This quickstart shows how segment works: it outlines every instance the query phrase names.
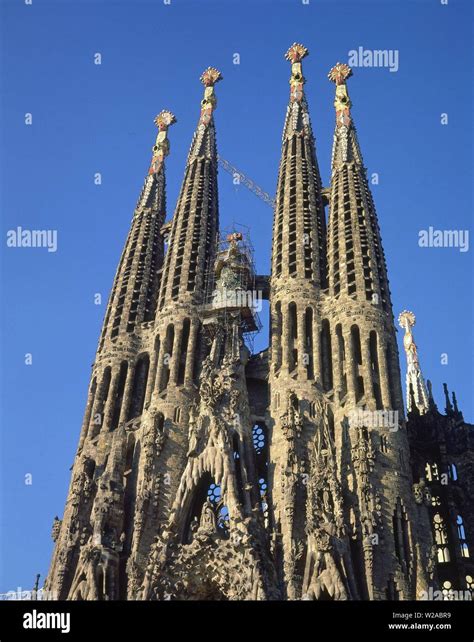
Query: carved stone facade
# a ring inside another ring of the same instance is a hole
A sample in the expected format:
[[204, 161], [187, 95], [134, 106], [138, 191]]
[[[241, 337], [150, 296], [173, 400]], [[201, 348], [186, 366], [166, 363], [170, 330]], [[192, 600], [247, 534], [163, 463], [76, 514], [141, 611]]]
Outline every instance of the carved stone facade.
[[[408, 360], [408, 422], [404, 417], [399, 362], [387, 274], [377, 218], [355, 130], [346, 82], [352, 70], [338, 63], [328, 76], [336, 84], [336, 119], [330, 188], [322, 188], [304, 85], [302, 62], [308, 50], [295, 42], [285, 55], [291, 64], [290, 91], [275, 204], [271, 277], [254, 274], [248, 239], [234, 229], [227, 237], [219, 232], [215, 124], [217, 70], [209, 67], [201, 77], [205, 90], [174, 216], [165, 225], [165, 158], [169, 151], [167, 132], [176, 119], [166, 110], [156, 118], [159, 134], [111, 292], [92, 374], [86, 410], [64, 515], [53, 522], [54, 555], [45, 587], [60, 599], [85, 600], [415, 599], [440, 581], [462, 590], [474, 573], [469, 546], [473, 531], [473, 429], [448, 399], [446, 416], [439, 414], [423, 380], [412, 332], [415, 316], [405, 311], [400, 317]], [[252, 356], [247, 338], [260, 327], [253, 297], [259, 291], [270, 303], [270, 348]]]

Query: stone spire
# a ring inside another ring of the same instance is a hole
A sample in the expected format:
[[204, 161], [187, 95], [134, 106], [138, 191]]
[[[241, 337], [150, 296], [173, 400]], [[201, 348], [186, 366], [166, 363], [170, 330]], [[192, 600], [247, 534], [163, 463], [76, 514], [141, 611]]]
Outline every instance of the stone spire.
[[[407, 391], [407, 407], [409, 412], [414, 410], [413, 404], [415, 404], [420, 414], [425, 414], [430, 408], [430, 400], [419, 362], [417, 348], [412, 332], [412, 328], [415, 324], [415, 316], [412, 312], [404, 310], [399, 316], [398, 319], [400, 327], [404, 329], [405, 333], [403, 341], [406, 354], [407, 362], [406, 387]], [[409, 393], [412, 389], [412, 394]]]
[[138, 213], [141, 209], [153, 206], [164, 213], [164, 201], [161, 208], [160, 200], [165, 196], [164, 188], [165, 182], [164, 159], [168, 156], [170, 148], [168, 136], [168, 128], [177, 121], [175, 117], [170, 111], [162, 110], [156, 117], [154, 121], [159, 130], [157, 135], [155, 144], [152, 149], [153, 154], [148, 173], [136, 209]]
[[294, 43], [287, 52], [285, 58], [291, 62], [290, 97], [283, 130], [282, 145], [274, 219], [273, 249], [272, 256], [272, 279], [275, 284], [277, 279], [282, 282], [291, 277], [312, 281], [318, 287], [324, 286], [325, 278], [325, 258], [323, 248], [325, 233], [324, 209], [321, 192], [321, 180], [314, 145], [314, 140], [304, 88], [305, 80], [302, 69], [302, 61], [308, 54], [308, 50], [303, 45]]
[[294, 43], [287, 52], [285, 58], [291, 62], [290, 95], [283, 130], [283, 137], [274, 216], [270, 296], [271, 316], [271, 351], [269, 381], [271, 393], [270, 413], [273, 424], [273, 436], [271, 444], [269, 474], [274, 487], [272, 498], [272, 519], [279, 537], [276, 555], [281, 563], [278, 571], [286, 587], [287, 596], [293, 599], [302, 595], [301, 579], [303, 574], [298, 549], [306, 537], [304, 520], [301, 511], [296, 511], [294, 507], [300, 476], [306, 469], [301, 453], [309, 450], [316, 430], [315, 422], [311, 421], [302, 433], [303, 420], [302, 409], [306, 399], [316, 400], [316, 386], [320, 379], [321, 296], [326, 284], [325, 249], [325, 216], [320, 175], [316, 155], [307, 102], [304, 93], [303, 60], [309, 52], [302, 44]]
[[213, 114], [217, 103], [214, 86], [223, 77], [217, 69], [209, 67], [203, 73], [200, 79], [205, 88], [198, 125], [193, 137], [185, 169], [185, 174], [172, 223], [169, 249], [166, 256], [160, 293], [160, 310], [168, 303], [177, 300], [181, 295], [189, 301], [202, 298], [206, 274], [212, 265], [213, 252], [218, 228], [217, 152]]
[[163, 239], [160, 232], [166, 216], [165, 171], [164, 159], [169, 153], [168, 128], [177, 120], [170, 111], [161, 111], [154, 121], [159, 130], [153, 150], [153, 157], [134, 214], [130, 231], [117, 270], [104, 321], [99, 347], [102, 351], [106, 337], [114, 339], [123, 332], [132, 332], [137, 324], [154, 318], [159, 287], [159, 274], [162, 267], [164, 254]]
[[329, 224], [328, 256], [330, 293], [337, 297], [343, 294], [347, 294], [359, 300], [367, 300], [391, 314], [391, 307], [385, 261], [375, 207], [368, 183], [353, 121], [350, 110], [351, 104], [347, 91], [346, 81], [352, 74], [351, 68], [344, 64], [338, 63], [330, 71], [328, 77], [336, 86], [335, 106], [336, 118], [332, 158], [331, 197], [331, 214]]

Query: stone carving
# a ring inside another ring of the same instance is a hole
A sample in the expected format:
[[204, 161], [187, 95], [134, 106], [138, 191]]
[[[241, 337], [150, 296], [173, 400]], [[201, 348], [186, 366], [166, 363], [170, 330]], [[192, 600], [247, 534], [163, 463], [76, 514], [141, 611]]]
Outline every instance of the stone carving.
[[189, 445], [187, 455], [189, 457], [196, 456], [199, 443], [199, 436], [200, 432], [198, 426], [198, 415], [197, 411], [196, 404], [192, 404], [189, 413], [188, 425], [189, 441]]
[[52, 529], [52, 538], [54, 542], [56, 542], [59, 536], [60, 531], [62, 523], [62, 519], [61, 521], [57, 516], [54, 519]]
[[290, 391], [288, 395], [286, 413], [281, 416], [281, 424], [283, 433], [288, 442], [288, 459], [289, 465], [293, 465], [296, 461], [296, 454], [297, 440], [301, 435], [303, 427], [303, 419], [299, 409], [299, 402], [295, 393]]

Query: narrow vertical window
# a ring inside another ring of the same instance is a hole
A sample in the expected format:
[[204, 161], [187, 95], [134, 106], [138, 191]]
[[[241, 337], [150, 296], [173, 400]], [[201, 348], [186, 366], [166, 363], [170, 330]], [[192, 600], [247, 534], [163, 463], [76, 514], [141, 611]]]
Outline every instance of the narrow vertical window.
[[149, 357], [147, 353], [138, 359], [135, 370], [130, 407], [128, 414], [128, 420], [134, 419], [142, 414], [145, 399], [145, 395], [147, 384], [149, 368]]
[[469, 550], [465, 531], [464, 524], [462, 517], [458, 514], [456, 518], [456, 523], [461, 553], [461, 557], [469, 558]]
[[331, 390], [333, 386], [333, 375], [332, 356], [331, 341], [329, 321], [326, 319], [322, 321], [321, 338], [322, 364], [322, 381], [324, 390], [327, 391]]
[[374, 397], [376, 402], [376, 409], [383, 409], [383, 403], [381, 394], [380, 381], [379, 366], [377, 342], [377, 335], [375, 331], [371, 331], [369, 337], [370, 370], [372, 379], [371, 383]]
[[188, 345], [190, 332], [190, 319], [186, 318], [183, 323], [182, 333], [181, 340], [179, 362], [177, 383], [179, 385], [184, 383]]
[[119, 373], [118, 378], [118, 383], [115, 397], [114, 408], [112, 417], [112, 421], [110, 427], [110, 432], [116, 429], [118, 425], [124, 392], [128, 369], [128, 363], [124, 360], [121, 364]]
[[305, 333], [303, 362], [306, 366], [307, 376], [308, 379], [314, 379], [313, 347], [313, 311], [311, 307], [307, 307], [305, 313]]
[[288, 305], [288, 325], [289, 347], [289, 353], [288, 357], [289, 361], [289, 371], [291, 372], [296, 367], [298, 359], [296, 344], [297, 334], [297, 311], [296, 304], [293, 302]]

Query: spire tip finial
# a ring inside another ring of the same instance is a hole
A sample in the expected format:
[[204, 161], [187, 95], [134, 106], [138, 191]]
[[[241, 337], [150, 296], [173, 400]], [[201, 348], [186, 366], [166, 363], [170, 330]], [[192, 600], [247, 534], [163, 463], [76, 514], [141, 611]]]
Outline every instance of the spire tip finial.
[[300, 43], [295, 42], [289, 48], [285, 55], [285, 59], [292, 63], [299, 62], [305, 57], [309, 54], [309, 50], [305, 46]]
[[223, 77], [220, 71], [213, 67], [208, 67], [202, 74], [200, 78], [201, 83], [206, 87], [212, 87], [218, 82], [223, 79]]
[[[168, 110], [163, 110], [155, 117], [154, 122], [159, 129], [156, 139], [155, 144], [152, 149], [153, 155], [148, 173], [150, 175], [154, 175], [158, 174], [163, 166], [164, 160], [169, 153], [170, 146], [167, 136], [169, 126], [177, 122], [176, 118], [172, 112]], [[141, 197], [140, 203], [143, 199]]]
[[332, 68], [328, 74], [328, 78], [337, 85], [344, 84], [347, 79], [352, 75], [352, 69], [347, 64], [338, 62]]
[[154, 118], [154, 123], [160, 131], [166, 130], [168, 127], [177, 122], [176, 118], [172, 112], [167, 110], [163, 110]]
[[413, 312], [405, 310], [399, 314], [398, 321], [401, 328], [406, 329], [408, 324], [409, 328], [413, 327], [416, 322], [416, 318]]

